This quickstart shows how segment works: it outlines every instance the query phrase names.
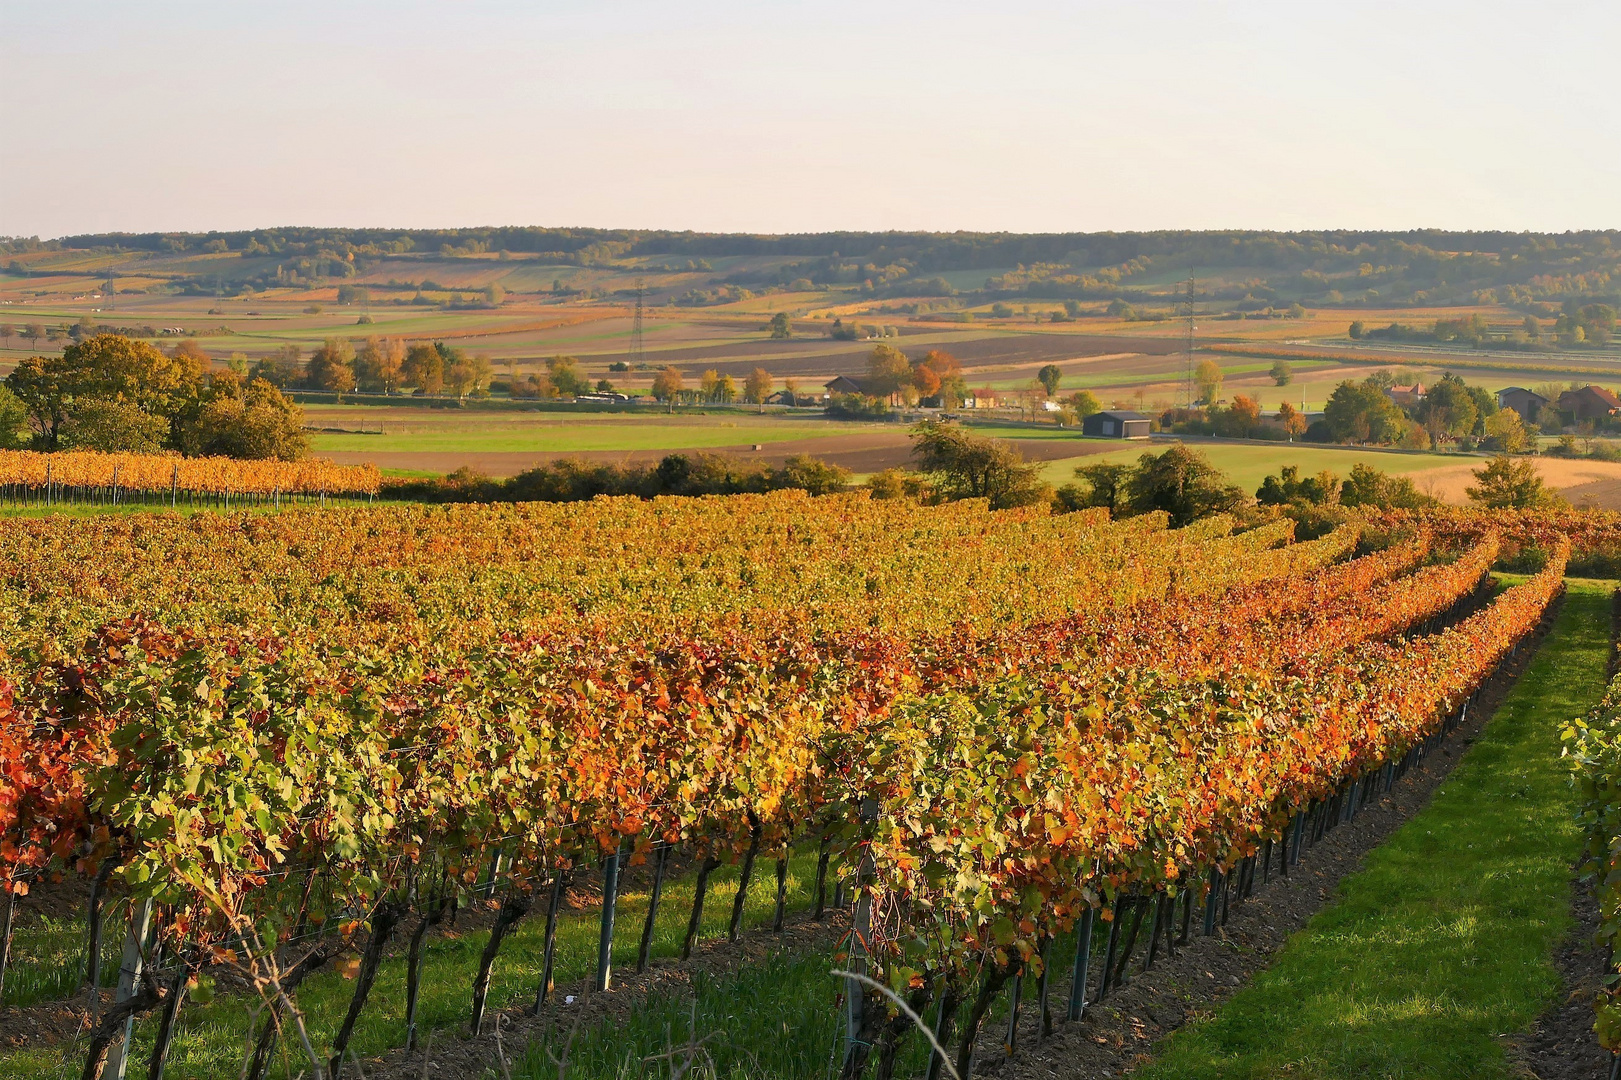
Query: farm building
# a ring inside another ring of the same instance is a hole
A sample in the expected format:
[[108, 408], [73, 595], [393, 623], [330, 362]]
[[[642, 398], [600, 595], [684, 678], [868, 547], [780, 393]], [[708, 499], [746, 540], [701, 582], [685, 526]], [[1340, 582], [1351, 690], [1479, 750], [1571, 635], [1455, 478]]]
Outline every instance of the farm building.
[[869, 392], [866, 387], [865, 380], [855, 376], [841, 375], [836, 376], [825, 384], [824, 389], [827, 394], [855, 394], [867, 396]]
[[825, 397], [831, 397], [837, 395], [852, 394], [887, 401], [892, 407], [902, 404], [902, 395], [898, 392], [879, 392], [872, 387], [873, 380], [860, 376], [838, 375], [824, 384]]
[[1558, 399], [1557, 408], [1571, 417], [1573, 422], [1594, 421], [1606, 419], [1621, 413], [1621, 399], [1602, 387], [1588, 385], [1579, 389], [1563, 392]]
[[1509, 387], [1498, 391], [1496, 397], [1499, 408], [1513, 410], [1528, 424], [1535, 423], [1540, 412], [1549, 403], [1547, 398], [1523, 387]]
[[962, 407], [968, 409], [990, 409], [999, 407], [1000, 401], [997, 392], [989, 388], [980, 388], [968, 391], [963, 400]]
[[1407, 407], [1415, 406], [1422, 402], [1425, 395], [1425, 389], [1420, 381], [1409, 385], [1394, 385], [1388, 388], [1385, 392], [1388, 398], [1398, 406]]
[[1082, 423], [1083, 435], [1110, 438], [1147, 438], [1150, 434], [1151, 421], [1149, 417], [1139, 412], [1127, 410], [1111, 410], [1097, 413], [1085, 418]]

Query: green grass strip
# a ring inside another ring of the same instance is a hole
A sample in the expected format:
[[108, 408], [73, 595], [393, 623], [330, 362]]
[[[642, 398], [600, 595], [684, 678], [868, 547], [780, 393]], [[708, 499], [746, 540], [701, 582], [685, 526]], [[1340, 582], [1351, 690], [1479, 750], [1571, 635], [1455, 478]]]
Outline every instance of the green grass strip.
[[1586, 712], [1602, 694], [1609, 635], [1608, 582], [1574, 581], [1555, 625], [1525, 674], [1426, 808], [1368, 856], [1366, 868], [1342, 881], [1335, 902], [1292, 938], [1273, 964], [1210, 1017], [1173, 1035], [1156, 1063], [1135, 1074], [1147, 1080], [1210, 1078], [1466, 1078], [1509, 1077], [1503, 1038], [1526, 1027], [1555, 997], [1561, 982], [1551, 960], [1556, 944], [1570, 931], [1570, 866], [1580, 846], [1573, 797], [1560, 756], [1559, 728], [1569, 717]]
[[[239, 995], [221, 995], [206, 1006], [190, 1000], [181, 1011], [165, 1074], [166, 1080], [209, 1080], [239, 1076], [245, 1053], [244, 1039], [254, 1004]], [[420, 1025], [439, 1046], [465, 1032], [470, 1010], [471, 984], [488, 932], [470, 931], [430, 939], [424, 951]], [[353, 1037], [354, 1050], [364, 1059], [404, 1044], [404, 938], [395, 938], [396, 954], [385, 961]], [[489, 999], [492, 1010], [532, 1001], [542, 967], [544, 918], [539, 912], [518, 923], [503, 946], [495, 966]], [[296, 994], [316, 1047], [324, 1053], [345, 1014], [354, 985], [330, 969], [309, 978]], [[598, 908], [564, 912], [559, 919], [556, 970], [559, 988], [594, 973], [599, 930]], [[83, 1067], [83, 1044], [76, 1043], [24, 1053], [0, 1048], [0, 1078], [7, 1080], [73, 1080]], [[693, 898], [693, 875], [687, 874], [666, 882], [651, 952], [656, 959], [677, 956]], [[633, 972], [648, 900], [645, 890], [628, 888], [620, 894], [613, 949], [615, 972]], [[700, 939], [711, 940], [725, 936], [738, 876], [736, 866], [723, 866], [711, 876]], [[744, 906], [746, 926], [769, 925], [775, 910], [775, 859], [761, 857]], [[71, 983], [83, 960], [66, 941], [72, 930], [55, 927], [54, 965], [23, 978], [48, 988]], [[787, 883], [790, 912], [803, 910], [813, 902], [815, 846], [794, 852]], [[144, 1076], [158, 1019], [155, 1011], [138, 1022], [130, 1075]], [[293, 1080], [308, 1067], [295, 1046], [283, 1041], [270, 1074], [277, 1080]], [[833, 964], [825, 954], [815, 977], [804, 975], [796, 985], [819, 985], [829, 1015], [835, 984], [825, 973]], [[122, 927], [109, 921], [107, 934], [118, 945], [122, 945]], [[49, 996], [43, 989], [30, 992], [27, 1001]], [[46, 954], [43, 945], [28, 954]]]

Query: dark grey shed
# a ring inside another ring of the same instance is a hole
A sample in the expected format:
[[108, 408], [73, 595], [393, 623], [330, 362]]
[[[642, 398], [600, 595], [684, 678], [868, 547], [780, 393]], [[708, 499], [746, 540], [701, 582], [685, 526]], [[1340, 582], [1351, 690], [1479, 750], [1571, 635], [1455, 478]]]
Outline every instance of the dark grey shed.
[[1129, 439], [1150, 437], [1151, 418], [1139, 412], [1128, 410], [1106, 410], [1084, 418], [1082, 424], [1083, 435], [1096, 437]]

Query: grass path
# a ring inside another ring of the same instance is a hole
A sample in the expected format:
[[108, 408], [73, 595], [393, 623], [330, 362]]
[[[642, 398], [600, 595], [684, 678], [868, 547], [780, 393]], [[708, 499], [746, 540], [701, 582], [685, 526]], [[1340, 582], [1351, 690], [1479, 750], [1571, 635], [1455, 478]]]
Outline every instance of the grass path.
[[1602, 693], [1609, 636], [1608, 583], [1572, 581], [1566, 602], [1537, 656], [1478, 739], [1423, 811], [1368, 857], [1366, 869], [1343, 880], [1337, 900], [1294, 937], [1270, 967], [1208, 1019], [1173, 1035], [1156, 1063], [1133, 1074], [1148, 1080], [1389, 1077], [1472, 1080], [1511, 1076], [1503, 1048], [1505, 1037], [1523, 1029], [1554, 999], [1559, 987], [1552, 951], [1570, 928], [1569, 867], [1580, 845], [1565, 768], [1559, 757], [1561, 723], [1589, 709]]

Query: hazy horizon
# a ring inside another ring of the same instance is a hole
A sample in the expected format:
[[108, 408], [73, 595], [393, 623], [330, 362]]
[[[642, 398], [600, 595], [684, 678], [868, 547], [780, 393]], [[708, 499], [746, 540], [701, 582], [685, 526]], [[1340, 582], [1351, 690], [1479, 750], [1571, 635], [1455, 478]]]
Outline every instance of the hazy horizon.
[[60, 7], [6, 0], [0, 56], [12, 76], [0, 115], [0, 235], [226, 230], [292, 226], [421, 228], [529, 225], [772, 233], [911, 230], [1045, 232], [1204, 229], [1427, 228], [1555, 232], [1612, 227], [1621, 170], [1601, 58], [1621, 41], [1621, 10], [1610, 4], [1363, 4], [1319, 10], [1284, 4], [1008, 5], [991, 12], [961, 4], [662, 5], [289, 3], [264, 11], [186, 2]]

